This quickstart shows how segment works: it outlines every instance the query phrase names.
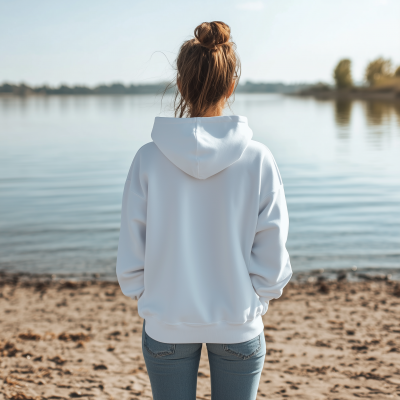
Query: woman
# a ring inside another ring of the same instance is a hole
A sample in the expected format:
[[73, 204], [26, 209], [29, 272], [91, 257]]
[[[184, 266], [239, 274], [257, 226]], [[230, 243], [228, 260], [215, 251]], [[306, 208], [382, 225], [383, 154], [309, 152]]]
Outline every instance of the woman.
[[142, 348], [155, 400], [195, 400], [197, 377], [202, 344], [206, 342], [210, 364], [212, 400], [255, 399], [266, 352], [262, 315], [266, 313], [270, 299], [279, 297], [292, 274], [288, 253], [285, 247], [288, 231], [288, 216], [282, 180], [273, 157], [267, 147], [252, 140], [252, 132], [244, 116], [222, 116], [223, 110], [238, 82], [239, 63], [228, 25], [217, 21], [198, 25], [194, 38], [183, 43], [177, 59], [177, 88], [175, 118], [156, 118], [151, 136], [153, 141], [141, 147], [135, 156], [126, 181], [123, 197], [121, 227], [117, 261], [117, 275], [123, 294], [138, 300], [138, 311], [143, 320]]

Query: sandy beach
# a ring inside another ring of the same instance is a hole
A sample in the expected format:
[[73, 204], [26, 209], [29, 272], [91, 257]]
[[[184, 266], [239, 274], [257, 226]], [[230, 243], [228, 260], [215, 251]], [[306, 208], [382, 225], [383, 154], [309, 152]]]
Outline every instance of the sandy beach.
[[[43, 280], [32, 278], [22, 279], [16, 275], [2, 275], [0, 279], [0, 399], [68, 399], [72, 398], [95, 399], [152, 399], [151, 390], [141, 350], [142, 319], [138, 316], [136, 302], [123, 296], [117, 284], [113, 282], [89, 281], [80, 282]], [[400, 284], [389, 280], [374, 280], [363, 282], [342, 281], [290, 283], [281, 299], [271, 302], [270, 308], [264, 318], [267, 353], [257, 399], [351, 399], [358, 398], [373, 399], [400, 398]], [[198, 377], [197, 399], [210, 399], [210, 381], [206, 349], [204, 345]]]

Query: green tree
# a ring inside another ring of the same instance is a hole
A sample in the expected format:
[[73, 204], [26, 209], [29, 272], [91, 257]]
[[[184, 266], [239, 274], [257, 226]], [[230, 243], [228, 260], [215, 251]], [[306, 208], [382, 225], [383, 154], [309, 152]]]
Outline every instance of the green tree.
[[392, 77], [392, 63], [390, 59], [385, 59], [380, 57], [368, 63], [365, 73], [365, 80], [372, 86], [377, 83], [377, 81], [383, 78], [387, 78]]
[[394, 76], [400, 78], [400, 66], [398, 68], [397, 66], [396, 72], [395, 70]]
[[351, 87], [353, 83], [351, 72], [351, 60], [347, 59], [343, 59], [338, 62], [338, 63], [334, 70], [333, 74], [334, 80], [335, 78], [336, 87], [339, 89]]

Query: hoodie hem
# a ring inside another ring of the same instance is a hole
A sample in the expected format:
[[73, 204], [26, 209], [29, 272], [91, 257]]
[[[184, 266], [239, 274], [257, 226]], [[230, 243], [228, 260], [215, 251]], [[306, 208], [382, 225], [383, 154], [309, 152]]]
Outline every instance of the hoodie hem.
[[254, 319], [242, 324], [232, 324], [225, 322], [220, 322], [212, 324], [203, 325], [195, 324], [179, 324], [173, 325], [164, 323], [151, 317], [145, 319], [145, 332], [153, 339], [160, 342], [176, 344], [181, 343], [217, 343], [228, 344], [245, 342], [252, 339], [264, 331], [264, 326], [261, 314], [260, 315]]

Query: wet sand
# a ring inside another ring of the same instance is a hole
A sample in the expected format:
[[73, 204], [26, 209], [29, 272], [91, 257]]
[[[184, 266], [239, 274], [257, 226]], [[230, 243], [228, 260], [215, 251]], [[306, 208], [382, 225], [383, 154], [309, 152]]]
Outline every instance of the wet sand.
[[[123, 296], [116, 283], [95, 281], [81, 282], [35, 280], [3, 275], [0, 280], [0, 399], [68, 399], [72, 398], [95, 399], [152, 399], [151, 390], [141, 350], [142, 319], [138, 316], [136, 302]], [[350, 282], [344, 281], [293, 283], [289, 284], [283, 298], [271, 302], [270, 308], [264, 318], [267, 353], [257, 398], [276, 399], [288, 398], [303, 399], [386, 399], [400, 398], [400, 284], [389, 280], [373, 280], [366, 282]], [[204, 345], [198, 377], [197, 399], [210, 399], [210, 381], [206, 349]]]

